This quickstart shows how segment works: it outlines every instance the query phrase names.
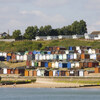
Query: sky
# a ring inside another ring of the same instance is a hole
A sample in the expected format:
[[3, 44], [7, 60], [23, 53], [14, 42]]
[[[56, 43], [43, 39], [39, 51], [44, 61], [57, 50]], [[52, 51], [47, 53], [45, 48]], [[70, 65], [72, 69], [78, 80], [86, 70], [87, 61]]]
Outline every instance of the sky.
[[23, 34], [28, 26], [33, 26], [37, 25], [38, 27], [47, 25], [51, 25], [53, 29], [54, 28], [60, 28], [64, 26], [71, 25], [75, 20], [79, 21], [83, 19], [87, 24], [88, 33], [90, 33], [93, 31], [100, 31], [99, 27], [100, 25], [100, 0], [0, 0], [0, 33], [3, 32], [8, 32], [8, 29], [10, 34], [15, 30], [20, 29]]

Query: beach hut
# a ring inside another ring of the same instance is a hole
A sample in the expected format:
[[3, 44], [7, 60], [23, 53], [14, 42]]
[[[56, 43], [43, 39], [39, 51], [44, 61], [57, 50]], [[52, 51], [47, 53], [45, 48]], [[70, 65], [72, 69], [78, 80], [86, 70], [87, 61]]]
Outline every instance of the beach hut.
[[84, 70], [79, 70], [79, 76], [82, 77], [84, 76]]
[[37, 69], [37, 76], [44, 76], [45, 70], [43, 69]]
[[19, 74], [19, 70], [18, 69], [14, 69], [14, 74]]
[[49, 72], [50, 71], [46, 70], [45, 69], [44, 76], [49, 76]]
[[7, 74], [7, 68], [3, 68], [3, 74]]
[[100, 66], [99, 66], [95, 68], [95, 73], [100, 73]]
[[29, 76], [33, 76], [33, 70], [29, 70]]
[[53, 71], [51, 69], [49, 72], [49, 76], [53, 76]]
[[29, 76], [29, 72], [30, 71], [26, 70], [25, 69], [24, 76]]

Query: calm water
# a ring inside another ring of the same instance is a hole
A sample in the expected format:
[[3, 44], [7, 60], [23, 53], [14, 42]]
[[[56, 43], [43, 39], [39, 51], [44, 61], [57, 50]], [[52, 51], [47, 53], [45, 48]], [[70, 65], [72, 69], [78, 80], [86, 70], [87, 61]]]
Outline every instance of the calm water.
[[70, 89], [66, 88], [50, 89], [34, 89], [18, 88], [0, 88], [0, 100], [100, 100], [100, 89]]

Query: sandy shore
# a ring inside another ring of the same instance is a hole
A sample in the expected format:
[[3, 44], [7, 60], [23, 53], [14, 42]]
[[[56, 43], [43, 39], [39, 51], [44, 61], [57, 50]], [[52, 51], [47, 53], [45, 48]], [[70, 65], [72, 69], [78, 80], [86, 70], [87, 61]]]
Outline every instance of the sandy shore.
[[4, 85], [0, 86], [0, 88], [98, 88], [100, 89], [100, 86], [86, 86], [86, 87], [82, 84], [72, 83], [63, 83], [49, 82], [34, 82], [36, 83], [23, 84], [9, 85]]
[[68, 83], [63, 83], [49, 82], [51, 83], [47, 82], [46, 83], [40, 82], [36, 82], [34, 83], [27, 84], [23, 84], [9, 85], [4, 85], [0, 86], [1, 89], [1, 87], [8, 88], [77, 88], [81, 85], [78, 84]]

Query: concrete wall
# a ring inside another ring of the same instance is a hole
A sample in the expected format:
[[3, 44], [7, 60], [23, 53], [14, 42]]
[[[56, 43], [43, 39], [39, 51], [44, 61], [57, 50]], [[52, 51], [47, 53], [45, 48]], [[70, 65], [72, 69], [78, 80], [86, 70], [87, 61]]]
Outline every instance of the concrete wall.
[[76, 77], [44, 77], [46, 78], [42, 77], [37, 77], [36, 80], [38, 82], [48, 82], [61, 81], [59, 82], [64, 81], [71, 81], [69, 82], [74, 81], [100, 81], [100, 77], [78, 77], [74, 76]]
[[13, 76], [11, 77], [7, 76], [9, 77], [5, 76], [7, 77], [1, 77], [2, 82], [4, 79], [5, 81], [10, 80], [14, 80], [12, 81], [17, 80], [29, 80], [36, 79], [37, 82], [52, 82], [61, 81], [59, 82], [64, 81], [66, 82], [67, 81], [71, 82], [72, 81], [100, 81], [100, 77], [26, 77], [22, 76], [14, 77]]
[[7, 77], [1, 77], [1, 80], [4, 81], [19, 81], [32, 80], [37, 78], [34, 77], [22, 77], [24, 76], [12, 77], [14, 76], [10, 77], [9, 76]]
[[15, 41], [15, 39], [0, 39], [0, 41], [11, 42]]

